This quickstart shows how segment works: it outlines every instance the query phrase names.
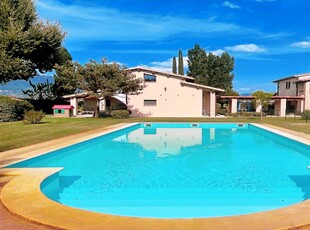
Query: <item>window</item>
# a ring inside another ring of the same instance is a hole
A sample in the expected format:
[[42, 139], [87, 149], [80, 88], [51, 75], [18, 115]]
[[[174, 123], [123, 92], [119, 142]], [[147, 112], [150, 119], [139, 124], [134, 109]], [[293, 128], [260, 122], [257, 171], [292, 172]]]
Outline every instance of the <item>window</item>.
[[144, 74], [144, 81], [149, 82], [156, 82], [156, 76], [148, 74]]
[[290, 89], [290, 82], [286, 82], [286, 89]]
[[144, 100], [144, 106], [156, 106], [157, 105], [157, 101], [155, 100]]
[[65, 110], [63, 109], [55, 109], [55, 114], [64, 114], [65, 112]]

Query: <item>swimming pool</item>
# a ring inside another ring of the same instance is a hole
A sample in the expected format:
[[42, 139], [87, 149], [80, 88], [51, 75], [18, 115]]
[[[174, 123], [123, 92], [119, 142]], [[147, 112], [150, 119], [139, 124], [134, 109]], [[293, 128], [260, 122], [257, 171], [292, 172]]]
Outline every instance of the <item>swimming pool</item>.
[[[309, 178], [310, 152], [308, 146], [247, 124], [140, 124], [129, 128], [115, 132], [39, 157], [10, 166], [11, 167], [65, 167], [57, 176], [51, 177], [42, 184], [42, 190], [50, 198], [66, 205], [105, 213], [129, 216], [169, 218], [211, 217], [243, 214], [274, 209], [290, 205], [310, 198]], [[58, 181], [59, 186], [54, 186], [52, 182]]]

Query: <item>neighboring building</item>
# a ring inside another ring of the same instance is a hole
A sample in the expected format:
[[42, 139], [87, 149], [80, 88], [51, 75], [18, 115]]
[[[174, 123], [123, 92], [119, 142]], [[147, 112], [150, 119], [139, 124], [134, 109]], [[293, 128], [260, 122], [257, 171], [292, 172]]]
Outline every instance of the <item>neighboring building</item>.
[[141, 94], [135, 95], [127, 95], [127, 101], [128, 109], [132, 111], [132, 116], [143, 117], [201, 117], [205, 116], [214, 117], [216, 116], [216, 95], [225, 91], [222, 89], [216, 88], [203, 85], [195, 84], [195, 79], [187, 76], [169, 73], [166, 73], [142, 67], [129, 68], [135, 76], [144, 80], [145, 86]]
[[[305, 74], [295, 75], [283, 78], [274, 81], [272, 82], [277, 83], [277, 92], [272, 98], [274, 105], [274, 115], [281, 116], [285, 116], [288, 114], [298, 114], [305, 110], [310, 110], [310, 73]], [[245, 105], [250, 103], [254, 98], [253, 96], [221, 96], [222, 99], [229, 99], [229, 104], [230, 112], [235, 113], [243, 111], [248, 111], [247, 109], [243, 110], [241, 109], [247, 107], [239, 105]], [[256, 108], [257, 113], [261, 108]]]
[[[132, 111], [132, 116], [137, 117], [202, 117], [204, 116], [215, 117], [216, 113], [216, 95], [225, 91], [222, 89], [195, 84], [195, 79], [191, 77], [175, 74], [162, 72], [142, 67], [137, 67], [129, 69], [136, 77], [144, 79], [145, 87], [139, 95], [127, 95], [118, 94], [107, 100], [100, 100], [100, 110], [103, 111], [109, 109], [126, 108]], [[75, 108], [73, 112], [75, 117], [78, 113], [78, 108], [79, 102], [84, 102], [84, 110], [94, 111], [96, 104], [96, 100], [91, 95], [91, 93], [82, 93], [74, 94], [63, 96], [67, 99], [70, 99], [70, 104]]]
[[274, 81], [272, 82], [277, 83], [277, 96], [282, 99], [275, 101], [275, 108], [278, 113], [299, 113], [305, 110], [310, 110], [310, 73], [295, 75], [283, 78]]
[[73, 115], [73, 111], [74, 107], [71, 105], [55, 105], [52, 107], [53, 111], [54, 117], [72, 117]]

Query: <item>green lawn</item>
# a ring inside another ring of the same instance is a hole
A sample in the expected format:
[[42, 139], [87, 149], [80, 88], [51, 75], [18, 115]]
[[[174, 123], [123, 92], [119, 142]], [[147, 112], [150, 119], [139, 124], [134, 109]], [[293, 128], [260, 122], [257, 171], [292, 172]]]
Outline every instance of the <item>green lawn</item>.
[[310, 134], [310, 121], [307, 123], [299, 118], [293, 119], [295, 118], [264, 118], [262, 122], [259, 118], [140, 118], [120, 119], [104, 118], [100, 119], [86, 118], [55, 118], [48, 116], [42, 120], [42, 123], [34, 125], [25, 125], [21, 122], [6, 122], [0, 123], [0, 152], [49, 140], [70, 135], [73, 134], [104, 127], [122, 122], [122, 123], [139, 122], [235, 122], [258, 123], [267, 123], [305, 133]]

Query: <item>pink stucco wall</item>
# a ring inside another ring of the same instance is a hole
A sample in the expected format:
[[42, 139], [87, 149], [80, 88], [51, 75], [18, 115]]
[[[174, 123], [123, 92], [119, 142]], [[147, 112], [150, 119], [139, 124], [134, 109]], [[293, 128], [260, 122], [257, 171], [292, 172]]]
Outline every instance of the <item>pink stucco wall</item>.
[[[146, 86], [143, 90], [143, 93], [138, 95], [128, 95], [128, 107], [132, 112], [133, 117], [134, 116], [167, 117], [201, 117], [203, 108], [203, 90], [196, 87], [190, 86], [182, 86], [181, 83], [182, 79], [174, 76], [167, 76], [156, 73], [155, 75], [156, 77], [156, 82], [145, 82]], [[156, 100], [156, 106], [144, 106], [144, 100]], [[140, 78], [144, 78], [144, 71], [136, 71], [132, 73]]]
[[305, 98], [304, 105], [304, 110], [310, 110], [310, 81], [306, 82], [304, 84], [304, 94]]

